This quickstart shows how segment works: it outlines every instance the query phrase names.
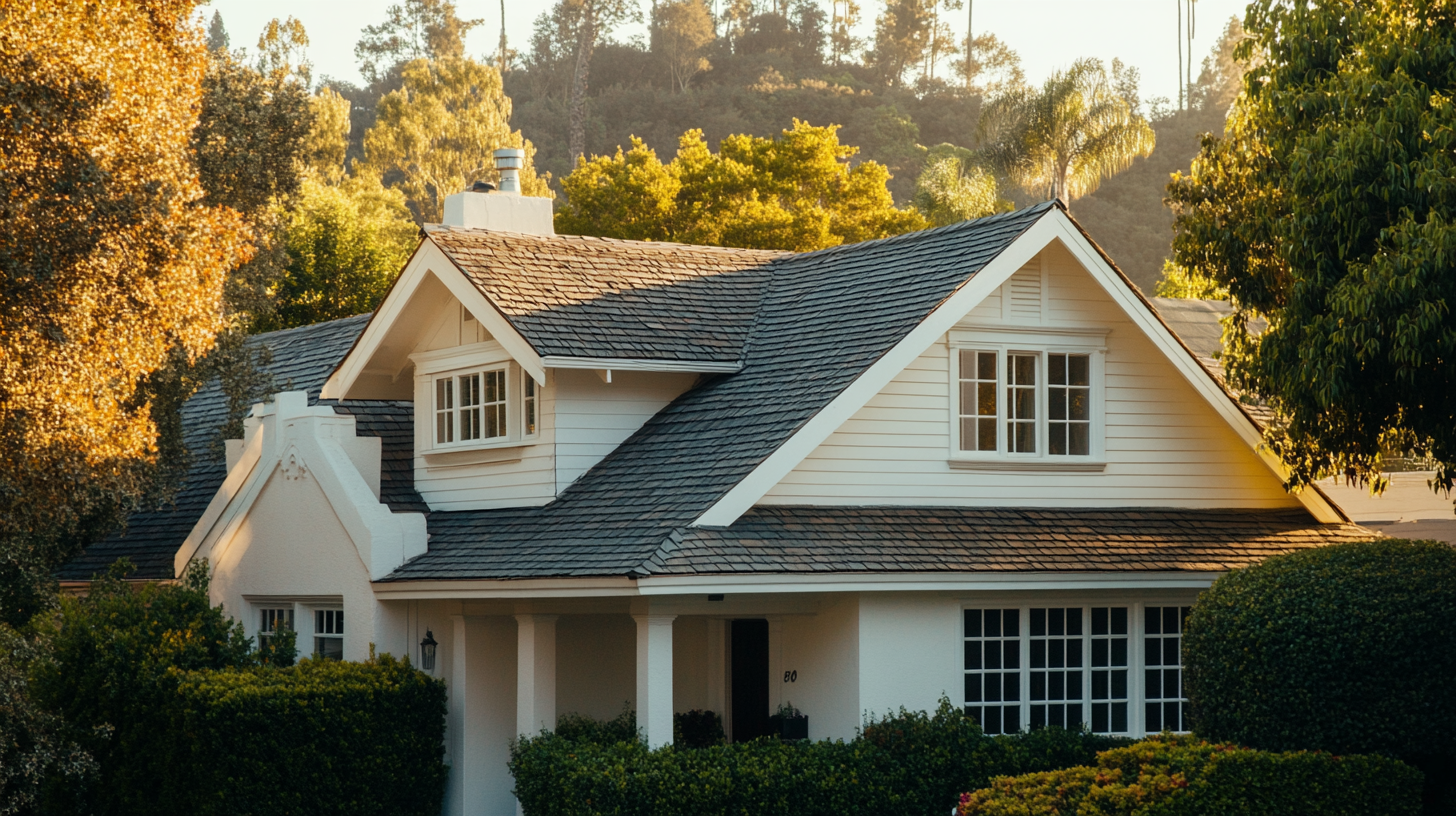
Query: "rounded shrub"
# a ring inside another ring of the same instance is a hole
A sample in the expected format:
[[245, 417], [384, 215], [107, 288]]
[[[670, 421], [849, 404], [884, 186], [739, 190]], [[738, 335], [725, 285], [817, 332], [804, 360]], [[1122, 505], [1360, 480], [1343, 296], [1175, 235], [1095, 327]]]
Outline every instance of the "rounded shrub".
[[[1277, 751], [1308, 749], [1337, 753], [1381, 753], [1405, 759], [1433, 776], [1447, 777], [1456, 751], [1456, 550], [1442, 543], [1384, 540], [1319, 548], [1272, 558], [1259, 565], [1226, 574], [1201, 595], [1186, 625], [1184, 662], [1194, 730], [1203, 738]], [[1427, 789], [1427, 811], [1431, 811], [1433, 792], [1445, 800], [1448, 794]]]

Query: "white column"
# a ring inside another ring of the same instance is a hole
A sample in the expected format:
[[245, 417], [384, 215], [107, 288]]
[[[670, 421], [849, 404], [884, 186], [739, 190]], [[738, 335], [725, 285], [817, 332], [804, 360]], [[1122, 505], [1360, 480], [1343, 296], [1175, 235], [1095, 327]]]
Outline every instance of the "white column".
[[519, 614], [515, 616], [518, 623], [517, 696], [517, 734], [535, 737], [542, 729], [554, 730], [556, 726], [556, 615]]
[[467, 802], [467, 798], [473, 799], [474, 780], [467, 779], [469, 766], [466, 760], [467, 690], [468, 686], [467, 659], [468, 650], [467, 621], [463, 615], [453, 615], [450, 657], [450, 673], [447, 687], [448, 703], [448, 758], [451, 766], [448, 783], [446, 812], [451, 816], [463, 816], [473, 810], [474, 801]]
[[654, 748], [673, 743], [673, 666], [672, 639], [674, 614], [641, 614], [633, 616], [637, 624], [637, 722], [649, 746]]

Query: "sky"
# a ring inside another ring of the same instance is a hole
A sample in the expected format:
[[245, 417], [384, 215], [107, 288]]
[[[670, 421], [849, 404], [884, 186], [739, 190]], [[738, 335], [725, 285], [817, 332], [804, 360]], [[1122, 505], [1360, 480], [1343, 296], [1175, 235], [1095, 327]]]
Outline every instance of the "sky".
[[[1119, 58], [1141, 70], [1143, 99], [1177, 97], [1177, 10], [1181, 0], [973, 0], [973, 22], [977, 35], [990, 31], [1020, 54], [1028, 78], [1034, 85], [1080, 57]], [[316, 77], [328, 76], [358, 83], [360, 78], [352, 49], [363, 27], [383, 21], [387, 7], [398, 0], [214, 0], [201, 12], [209, 19], [214, 11], [220, 11], [234, 47], [253, 47], [268, 20], [294, 16], [304, 24], [310, 39], [309, 55]], [[1231, 16], [1243, 17], [1247, 0], [1198, 0], [1195, 4], [1194, 75]], [[456, 0], [460, 16], [486, 20], [467, 37], [467, 53], [477, 56], [493, 52], [499, 39], [501, 8], [500, 0]], [[524, 51], [534, 19], [551, 8], [551, 0], [506, 0], [505, 11], [507, 34], [513, 48]], [[861, 35], [869, 37], [882, 0], [860, 0], [865, 21]], [[946, 13], [958, 35], [965, 36], [967, 8]], [[618, 38], [646, 35], [641, 25], [620, 31]], [[818, 0], [827, 10], [830, 0]], [[645, 9], [651, 0], [641, 0]]]

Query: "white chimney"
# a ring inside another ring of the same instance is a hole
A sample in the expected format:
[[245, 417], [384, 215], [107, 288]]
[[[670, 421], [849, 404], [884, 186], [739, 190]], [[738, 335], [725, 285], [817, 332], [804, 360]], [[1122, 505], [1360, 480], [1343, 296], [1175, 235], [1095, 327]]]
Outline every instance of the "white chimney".
[[443, 222], [449, 226], [543, 235], [554, 235], [552, 199], [543, 197], [520, 196], [519, 172], [524, 163], [524, 151], [516, 148], [505, 148], [494, 151], [496, 167], [500, 175], [499, 190], [479, 181], [469, 190], [447, 196], [444, 202]]

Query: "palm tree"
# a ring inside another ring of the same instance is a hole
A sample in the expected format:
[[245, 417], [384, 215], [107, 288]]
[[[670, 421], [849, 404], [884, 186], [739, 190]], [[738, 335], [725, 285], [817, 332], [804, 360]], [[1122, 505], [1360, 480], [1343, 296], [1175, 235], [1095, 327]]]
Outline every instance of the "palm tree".
[[1055, 73], [1038, 89], [1014, 89], [991, 101], [982, 114], [979, 130], [984, 162], [1014, 183], [1031, 193], [1042, 192], [1065, 203], [1094, 191], [1103, 180], [1128, 167], [1137, 158], [1151, 154], [1156, 136], [1146, 119], [1135, 112], [1113, 88], [1099, 59], [1080, 59], [1067, 70]]

